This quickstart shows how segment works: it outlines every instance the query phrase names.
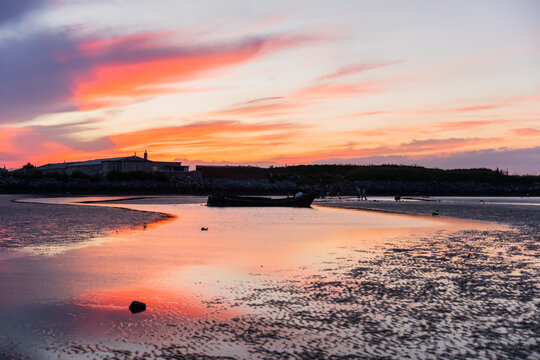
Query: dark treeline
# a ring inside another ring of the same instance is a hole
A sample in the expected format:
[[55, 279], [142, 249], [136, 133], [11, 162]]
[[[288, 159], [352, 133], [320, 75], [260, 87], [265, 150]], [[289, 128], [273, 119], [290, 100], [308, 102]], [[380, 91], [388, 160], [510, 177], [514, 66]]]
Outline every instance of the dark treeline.
[[527, 176], [509, 175], [504, 171], [485, 169], [465, 169], [445, 170], [415, 166], [388, 165], [374, 166], [334, 165], [305, 165], [268, 168], [266, 179], [206, 179], [195, 173], [169, 177], [166, 173], [124, 172], [113, 171], [104, 176], [90, 176], [78, 171], [69, 176], [57, 174], [45, 175], [29, 163], [20, 169], [12, 172], [0, 171], [0, 193], [79, 194], [206, 194], [218, 192], [253, 194], [283, 194], [314, 190], [327, 195], [356, 195], [359, 189], [366, 189], [368, 195], [451, 195], [540, 196], [540, 176]]
[[508, 196], [513, 195], [523, 196], [527, 195], [534, 196], [540, 195], [540, 176], [521, 175], [510, 175], [505, 171], [482, 168], [474, 169], [459, 169], [447, 170], [417, 166], [393, 165], [297, 165], [299, 166], [276, 167], [269, 169], [270, 178], [274, 181], [292, 181], [301, 186], [310, 186], [331, 195], [344, 194], [351, 195], [364, 188], [372, 195], [440, 195], [470, 196], [481, 195]]
[[471, 169], [459, 169], [447, 170], [417, 166], [391, 165], [369, 165], [365, 166], [351, 165], [297, 165], [299, 166], [277, 167], [269, 169], [271, 176], [277, 180], [286, 179], [290, 180], [295, 179], [302, 182], [316, 184], [332, 183], [338, 181], [422, 181], [455, 182], [472, 181], [494, 185], [501, 184], [514, 184], [531, 185], [540, 182], [540, 176], [530, 176], [509, 175], [503, 171], [483, 168]]

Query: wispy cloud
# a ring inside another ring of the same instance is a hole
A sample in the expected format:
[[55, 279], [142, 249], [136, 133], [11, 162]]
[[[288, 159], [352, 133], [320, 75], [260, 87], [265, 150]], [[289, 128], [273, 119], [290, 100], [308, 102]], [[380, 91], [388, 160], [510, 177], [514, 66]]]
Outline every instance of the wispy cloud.
[[474, 150], [480, 149], [498, 142], [500, 143], [501, 139], [495, 138], [444, 138], [442, 139], [418, 139], [402, 142], [392, 145], [369, 147], [364, 146], [360, 143], [350, 142], [339, 144], [320, 146], [316, 150], [310, 149], [300, 151], [293, 155], [286, 155], [273, 158], [280, 163], [301, 163], [312, 162], [320, 159], [333, 158], [340, 158], [345, 159], [358, 157], [377, 156], [398, 156], [396, 155], [418, 156]]
[[181, 155], [199, 158], [208, 161], [219, 156], [234, 161], [261, 161], [267, 154], [269, 149], [277, 149], [295, 144], [294, 140], [305, 127], [297, 124], [281, 122], [262, 122], [252, 123], [236, 121], [216, 121], [196, 122], [181, 126], [150, 129], [107, 136], [88, 140], [73, 137], [71, 132], [90, 130], [101, 119], [89, 119], [73, 123], [48, 126], [34, 126], [26, 128], [4, 128], [0, 131], [1, 165], [5, 163], [12, 167], [18, 167], [28, 160], [39, 165], [43, 163], [117, 156], [147, 149], [153, 154], [154, 159], [170, 160]]
[[340, 69], [335, 72], [319, 77], [317, 80], [321, 81], [332, 80], [339, 78], [352, 76], [353, 75], [370, 70], [388, 66], [400, 63], [399, 61], [393, 61], [389, 62], [370, 63], [355, 65], [344, 67]]
[[420, 126], [408, 126], [398, 127], [396, 126], [357, 130], [345, 132], [341, 135], [352, 134], [362, 137], [381, 137], [406, 138], [421, 134], [425, 136], [431, 136], [443, 134], [450, 132], [461, 131], [470, 131], [477, 130], [484, 127], [496, 126], [504, 124], [510, 124], [514, 122], [513, 120], [499, 119], [495, 119], [493, 120], [482, 120], [460, 121], [434, 122], [427, 123]]
[[242, 106], [249, 105], [257, 103], [265, 103], [279, 101], [285, 99], [284, 97], [280, 96], [275, 96], [271, 97], [268, 97], [258, 98], [250, 100], [236, 104], [236, 106]]
[[227, 149], [241, 152], [248, 148], [282, 144], [289, 141], [287, 137], [303, 127], [289, 123], [245, 123], [237, 121], [214, 121], [212, 122], [200, 122], [177, 127], [159, 128], [115, 135], [110, 137], [117, 147], [124, 150], [139, 149], [147, 147], [156, 150], [170, 153], [182, 149], [186, 146], [190, 147], [189, 151], [205, 149], [225, 152]]
[[72, 123], [44, 126], [29, 126], [30, 129], [44, 140], [53, 141], [68, 147], [73, 150], [92, 153], [115, 148], [113, 143], [108, 136], [102, 136], [89, 140], [84, 140], [73, 137], [73, 134], [88, 130], [93, 130], [97, 124], [103, 121], [103, 119], [89, 119]]
[[453, 108], [415, 109], [391, 110], [375, 110], [373, 111], [359, 112], [351, 115], [353, 116], [368, 116], [390, 114], [455, 114], [477, 112], [499, 109], [501, 106], [493, 105], [474, 105], [476, 106], [458, 107]]
[[484, 144], [491, 144], [497, 139], [491, 138], [447, 138], [445, 139], [430, 139], [414, 140], [410, 142], [399, 145], [395, 147], [391, 147], [388, 149], [392, 151], [394, 150], [406, 152], [410, 154], [413, 153], [438, 152], [450, 151], [455, 152], [468, 147]]
[[294, 112], [294, 109], [298, 108], [301, 104], [297, 103], [293, 103], [287, 100], [283, 97], [268, 97], [247, 101], [242, 103], [237, 106], [208, 113], [207, 116], [220, 118], [227, 117], [247, 116], [266, 117], [270, 117], [286, 115]]
[[510, 106], [514, 104], [528, 102], [533, 103], [540, 102], [540, 96], [524, 96], [522, 97], [495, 99], [490, 103], [477, 104], [468, 106], [454, 107], [446, 107], [442, 106], [438, 108], [404, 109], [379, 109], [354, 113], [350, 115], [351, 117], [358, 116], [390, 115], [413, 114], [462, 114], [495, 110], [499, 110], [506, 106]]
[[471, 130], [476, 129], [482, 127], [505, 124], [514, 122], [511, 120], [497, 119], [495, 120], [482, 120], [460, 121], [439, 122], [426, 126], [432, 128], [436, 130], [446, 131], [463, 130]]
[[325, 99], [332, 98], [355, 97], [364, 94], [370, 94], [377, 93], [382, 82], [369, 82], [371, 83], [355, 84], [338, 84], [334, 85], [328, 84], [322, 84], [304, 88], [292, 94], [293, 98], [295, 96], [303, 98], [323, 98]]
[[540, 134], [540, 129], [532, 128], [521, 128], [517, 129], [513, 129], [512, 132], [513, 133], [516, 135], [523, 136], [539, 136]]
[[322, 99], [326, 100], [334, 98], [345, 98], [372, 94], [377, 92], [380, 83], [376, 82], [356, 85], [352, 84], [343, 84], [339, 85], [321, 84], [303, 88], [281, 96], [267, 97], [250, 100], [234, 105], [232, 107], [202, 114], [203, 118], [240, 116], [258, 118], [267, 118], [280, 117], [304, 111], [316, 101]]
[[270, 117], [277, 117], [290, 114], [302, 110], [304, 111], [315, 102], [322, 100], [349, 98], [370, 95], [380, 93], [384, 86], [392, 83], [402, 81], [402, 79], [394, 78], [386, 78], [379, 80], [369, 82], [357, 83], [335, 83], [327, 80], [331, 80], [340, 78], [355, 74], [360, 72], [397, 63], [398, 62], [388, 62], [384, 63], [375, 63], [359, 65], [344, 68], [334, 73], [319, 78], [312, 82], [313, 84], [299, 88], [298, 90], [274, 96], [252, 99], [234, 105], [230, 107], [206, 114], [212, 116], [245, 116]]

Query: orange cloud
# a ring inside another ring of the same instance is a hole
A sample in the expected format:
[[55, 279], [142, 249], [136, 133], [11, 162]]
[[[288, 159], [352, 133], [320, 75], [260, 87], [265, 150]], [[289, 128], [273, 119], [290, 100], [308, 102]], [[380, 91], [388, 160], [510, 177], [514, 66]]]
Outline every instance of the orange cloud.
[[205, 161], [220, 158], [236, 161], [256, 161], [267, 156], [269, 152], [293, 145], [302, 126], [288, 123], [244, 123], [237, 121], [217, 121], [213, 122], [204, 122], [175, 127], [152, 129], [114, 135], [107, 138], [114, 146], [100, 151], [92, 149], [86, 150], [78, 150], [71, 148], [69, 143], [63, 144], [55, 140], [49, 136], [45, 136], [36, 129], [14, 129], [8, 133], [3, 131], [0, 137], [0, 166], [6, 165], [11, 168], [18, 168], [28, 161], [38, 165], [66, 161], [76, 161], [88, 159], [123, 156], [147, 149], [151, 152], [152, 159], [169, 161], [180, 156], [198, 156]]
[[256, 59], [260, 56], [300, 44], [310, 39], [306, 37], [281, 37], [261, 38], [242, 42], [237, 44], [212, 47], [180, 47], [168, 43], [162, 34], [144, 34], [139, 35], [100, 41], [93, 41], [80, 45], [86, 56], [94, 56], [97, 64], [88, 75], [78, 76], [74, 96], [80, 105], [81, 109], [91, 109], [99, 106], [101, 99], [120, 97], [137, 97], [143, 95], [153, 95], [176, 90], [159, 87], [159, 85], [182, 81], [191, 80], [204, 74], [206, 75], [222, 68], [239, 65]]
[[220, 121], [218, 122], [205, 122], [176, 127], [152, 129], [115, 135], [110, 137], [120, 150], [125, 151], [148, 148], [157, 156], [163, 158], [174, 158], [187, 153], [201, 156], [201, 160], [210, 160], [217, 157], [230, 160], [253, 159], [264, 156], [263, 153], [273, 146], [288, 144], [292, 141], [294, 135], [301, 127], [295, 124], [283, 123], [259, 123], [251, 124], [234, 121]]

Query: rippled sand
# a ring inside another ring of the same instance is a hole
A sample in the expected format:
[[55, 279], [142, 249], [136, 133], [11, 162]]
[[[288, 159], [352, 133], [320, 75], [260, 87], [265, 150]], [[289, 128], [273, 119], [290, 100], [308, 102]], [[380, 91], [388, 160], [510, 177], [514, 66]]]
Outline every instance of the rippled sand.
[[[422, 228], [379, 232], [369, 243], [339, 242], [307, 252], [300, 268], [289, 268], [273, 253], [254, 260], [266, 266], [249, 264], [249, 272], [236, 277], [224, 276], [220, 267], [202, 276], [199, 268], [179, 268], [179, 273], [169, 274], [173, 278], [187, 278], [195, 290], [180, 293], [160, 288], [165, 282], [145, 289], [142, 282], [134, 288], [84, 292], [70, 301], [20, 308], [9, 316], [21, 325], [0, 336], [0, 357], [103, 358], [131, 359], [136, 358], [261, 358], [266, 359], [299, 358], [303, 359], [320, 358], [480, 358], [539, 358], [539, 324], [540, 235], [539, 208], [472, 205], [468, 204], [452, 205], [436, 204], [440, 214], [501, 222], [510, 226], [485, 225], [440, 219], [446, 225], [427, 230]], [[431, 214], [433, 204], [419, 204], [355, 202], [327, 202], [326, 205], [358, 207], [415, 213]], [[134, 316], [126, 311], [126, 304], [134, 295], [152, 304], [146, 312]], [[16, 335], [20, 333], [41, 344], [30, 352]], [[212, 225], [208, 234], [202, 232], [199, 242], [204, 247], [204, 235], [214, 236]], [[356, 229], [345, 229], [340, 238]], [[160, 203], [155, 199], [138, 203]], [[416, 217], [402, 218], [412, 223]], [[104, 249], [115, 250], [113, 243]]]

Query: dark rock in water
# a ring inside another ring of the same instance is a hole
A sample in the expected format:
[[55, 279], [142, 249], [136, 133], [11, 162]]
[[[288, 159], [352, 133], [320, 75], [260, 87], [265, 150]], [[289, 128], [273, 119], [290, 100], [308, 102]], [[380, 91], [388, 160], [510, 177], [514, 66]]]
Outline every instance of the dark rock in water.
[[203, 227], [202, 226], [201, 231], [207, 231], [208, 229], [208, 227]]
[[438, 212], [434, 212], [433, 211], [432, 216], [437, 216], [440, 214]]
[[136, 301], [132, 301], [132, 302], [129, 307], [129, 310], [133, 313], [137, 313], [142, 312], [146, 310], [146, 304], [142, 302]]

